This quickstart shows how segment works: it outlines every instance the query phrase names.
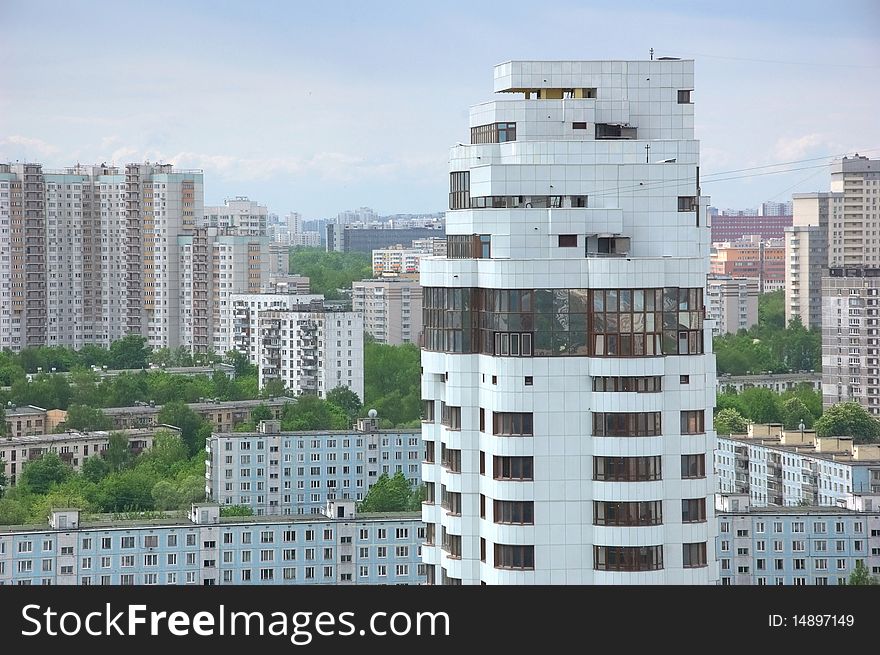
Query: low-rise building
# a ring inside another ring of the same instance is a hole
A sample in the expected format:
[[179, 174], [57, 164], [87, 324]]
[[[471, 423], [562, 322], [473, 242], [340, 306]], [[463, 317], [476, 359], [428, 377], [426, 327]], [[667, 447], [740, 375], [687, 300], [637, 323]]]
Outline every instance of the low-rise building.
[[[111, 431], [98, 431], [84, 432], [69, 430], [63, 433], [6, 437], [0, 439], [0, 460], [6, 462], [6, 476], [10, 486], [14, 485], [24, 466], [29, 462], [51, 452], [57, 453], [62, 461], [78, 472], [89, 457], [103, 453], [108, 448]], [[139, 428], [117, 431], [128, 438], [130, 452], [134, 455], [152, 447], [155, 435], [161, 430], [179, 430], [172, 426], [158, 425], [151, 428]]]
[[778, 393], [796, 389], [808, 384], [814, 391], [821, 391], [822, 378], [821, 373], [809, 372], [781, 374], [768, 373], [764, 374], [735, 376], [727, 374], [718, 375], [716, 380], [718, 392], [733, 391], [739, 393], [748, 388], [766, 388]]
[[356, 514], [353, 502], [340, 501], [328, 504], [324, 514], [301, 516], [221, 517], [219, 505], [195, 504], [186, 519], [173, 514], [157, 519], [120, 520], [109, 515], [85, 518], [78, 509], [53, 509], [46, 525], [0, 526], [0, 585], [198, 585], [422, 584], [426, 582], [424, 567], [420, 562], [421, 543], [426, 539], [425, 527], [417, 513], [377, 514]]
[[844, 585], [859, 562], [873, 575], [880, 574], [880, 494], [849, 494], [840, 506], [756, 507], [750, 503], [748, 494], [720, 494], [715, 501], [719, 525], [717, 551], [720, 562], [721, 585]]
[[278, 421], [262, 421], [257, 432], [214, 432], [206, 442], [206, 498], [223, 505], [247, 505], [257, 514], [307, 514], [320, 512], [328, 500], [360, 500], [383, 473], [392, 476], [401, 471], [413, 486], [421, 483], [421, 463], [424, 452], [419, 430], [378, 430], [377, 419], [360, 419], [354, 430], [282, 432]]
[[14, 405], [10, 405], [5, 408], [5, 435], [9, 437], [20, 437], [26, 435], [41, 435], [46, 433], [47, 429], [47, 410], [33, 405], [18, 406]]
[[718, 436], [715, 457], [715, 468], [722, 493], [748, 494], [754, 507], [811, 505], [834, 506], [845, 501], [849, 493], [880, 493], [880, 445], [854, 444], [852, 438], [844, 437], [820, 438], [811, 430], [784, 430], [780, 424], [751, 424], [744, 435]]
[[[280, 418], [284, 406], [295, 399], [288, 397], [230, 401], [208, 400], [187, 405], [204, 419], [212, 423], [215, 430], [223, 432], [231, 431], [242, 423], [250, 421], [252, 412], [256, 407], [264, 405], [271, 411], [273, 418]], [[114, 429], [156, 426], [162, 405], [144, 404], [126, 407], [102, 408], [102, 412], [111, 419]]]

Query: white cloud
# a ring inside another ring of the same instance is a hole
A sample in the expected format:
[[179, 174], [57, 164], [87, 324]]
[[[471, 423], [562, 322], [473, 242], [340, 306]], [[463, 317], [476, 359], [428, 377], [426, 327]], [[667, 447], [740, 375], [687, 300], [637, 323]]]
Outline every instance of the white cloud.
[[29, 159], [39, 158], [52, 155], [59, 152], [59, 148], [40, 139], [27, 137], [19, 135], [13, 135], [0, 140], [0, 153], [4, 154], [4, 159], [18, 159], [22, 157]]
[[[776, 158], [780, 161], [791, 161], [803, 159], [811, 154], [815, 154], [819, 149], [828, 150], [820, 147], [829, 145], [829, 141], [826, 135], [818, 133], [811, 133], [796, 137], [782, 137], [777, 140], [774, 147], [774, 153]], [[834, 154], [828, 151], [822, 154]]]

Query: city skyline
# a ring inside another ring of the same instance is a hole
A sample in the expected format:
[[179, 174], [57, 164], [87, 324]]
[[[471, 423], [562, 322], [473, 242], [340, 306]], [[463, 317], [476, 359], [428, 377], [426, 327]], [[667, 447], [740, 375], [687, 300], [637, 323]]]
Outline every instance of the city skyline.
[[[829, 13], [817, 2], [802, 3], [796, 13], [774, 6], [705, 7], [689, 2], [666, 3], [662, 9], [635, 2], [622, 9], [605, 2], [588, 8], [561, 1], [545, 11], [521, 3], [481, 6], [410, 7], [388, 2], [380, 7], [293, 7], [269, 2], [246, 10], [230, 3], [174, 5], [171, 23], [161, 1], [147, 10], [128, 6], [108, 14], [89, 10], [89, 4], [36, 3], [6, 3], [0, 12], [9, 33], [0, 47], [7, 60], [20, 62], [8, 70], [0, 97], [0, 160], [40, 162], [48, 169], [83, 164], [165, 161], [178, 167], [205, 169], [205, 204], [222, 204], [223, 199], [245, 194], [280, 214], [295, 210], [308, 219], [331, 217], [348, 208], [371, 205], [381, 214], [440, 211], [445, 205], [446, 147], [467, 137], [461, 98], [482, 96], [490, 86], [489, 67], [509, 59], [647, 59], [649, 55], [694, 58], [702, 111], [694, 129], [703, 146], [704, 191], [716, 207], [750, 207], [766, 200], [786, 200], [792, 193], [827, 188], [827, 169], [821, 161], [786, 166], [797, 171], [711, 182], [712, 173], [856, 152], [877, 156], [880, 130], [870, 116], [880, 97], [876, 80], [880, 50], [870, 31], [880, 16], [873, 2], [846, 2], [842, 11]], [[557, 21], [583, 26], [584, 39], [558, 39]], [[73, 21], [81, 26], [76, 32], [62, 29]], [[113, 29], [118, 24], [137, 27], [137, 31]], [[132, 61], [132, 42], [141, 54]], [[836, 109], [833, 98], [846, 100]]]

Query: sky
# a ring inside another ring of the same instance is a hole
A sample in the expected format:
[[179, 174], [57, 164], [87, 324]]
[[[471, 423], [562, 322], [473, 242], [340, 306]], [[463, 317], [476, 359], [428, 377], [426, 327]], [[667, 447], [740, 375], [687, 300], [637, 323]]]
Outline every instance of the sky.
[[[696, 59], [695, 131], [701, 142], [701, 167], [704, 191], [716, 207], [754, 208], [763, 200], [786, 201], [793, 192], [829, 189], [828, 157], [857, 152], [880, 158], [880, 2], [873, 0], [773, 2], [623, 1], [391, 2], [176, 1], [126, 2], [0, 0], [0, 161], [31, 161], [53, 169], [80, 163], [159, 161], [205, 170], [205, 204], [222, 204], [223, 199], [245, 194], [280, 214], [298, 210], [307, 219], [332, 217], [344, 210], [368, 205], [381, 214], [435, 212], [445, 209], [448, 191], [447, 162], [449, 146], [468, 139], [468, 106], [491, 99], [493, 65], [512, 59], [647, 59], [650, 54]], [[726, 173], [783, 162], [790, 171], [779, 174]]]

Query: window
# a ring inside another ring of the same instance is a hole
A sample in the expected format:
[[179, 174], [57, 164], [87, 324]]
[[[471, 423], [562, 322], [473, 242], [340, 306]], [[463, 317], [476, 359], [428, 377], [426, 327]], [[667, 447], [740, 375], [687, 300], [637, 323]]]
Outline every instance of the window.
[[469, 171], [451, 172], [450, 177], [449, 210], [466, 209], [470, 208], [470, 200]]
[[696, 196], [678, 196], [678, 212], [688, 212], [697, 210], [697, 200]]
[[435, 404], [433, 400], [422, 400], [422, 421], [430, 423], [434, 423], [435, 420], [434, 411]]
[[704, 427], [704, 410], [692, 410], [690, 411], [682, 411], [680, 414], [681, 430], [681, 434], [701, 434], [705, 432]]
[[571, 127], [575, 130], [586, 130], [587, 128], [587, 123], [585, 122], [573, 122]]
[[650, 456], [648, 457], [594, 457], [594, 480], [601, 481], [648, 481], [661, 479], [661, 456]]
[[506, 122], [502, 122], [478, 126], [470, 128], [471, 144], [480, 144], [501, 143], [516, 140], [516, 123]]
[[702, 543], [682, 544], [682, 565], [686, 568], [694, 568], [702, 566], [708, 566], [706, 555], [706, 542], [700, 542]]
[[533, 417], [532, 413], [511, 412], [493, 412], [493, 435], [500, 436], [533, 436]]
[[622, 526], [642, 526], [662, 524], [662, 501], [638, 501], [634, 502], [614, 501], [594, 501], [594, 525]]
[[441, 424], [452, 430], [461, 430], [461, 408], [459, 407], [447, 405], [441, 401]]
[[558, 247], [577, 247], [578, 243], [578, 239], [577, 235], [558, 235]]
[[680, 384], [682, 385], [689, 384], [689, 375], [680, 375]]
[[534, 503], [531, 501], [511, 501], [495, 500], [493, 506], [493, 514], [494, 522], [501, 524], [515, 524], [530, 525], [534, 524]]
[[677, 104], [693, 104], [692, 95], [693, 90], [686, 89], [684, 90], [677, 90]]
[[692, 455], [681, 455], [681, 474], [682, 478], [705, 478], [705, 455], [701, 454], [696, 454]]
[[493, 456], [493, 475], [494, 479], [503, 480], [533, 480], [533, 458], [525, 456], [520, 457], [516, 456]]
[[686, 523], [691, 522], [706, 522], [706, 502], [705, 498], [700, 498], [696, 499], [682, 499], [682, 522]]
[[524, 385], [527, 386], [533, 386], [533, 376], [525, 376], [524, 381]]
[[662, 377], [658, 376], [640, 377], [601, 377], [597, 376], [593, 378], [593, 391], [600, 392], [621, 392], [654, 393], [662, 391]]
[[595, 545], [594, 550], [594, 568], [598, 570], [621, 571], [643, 571], [658, 570], [663, 568], [663, 559], [662, 546], [603, 546]]
[[494, 544], [494, 564], [495, 568], [502, 568], [528, 570], [534, 569], [534, 546], [528, 545], [514, 545]]
[[593, 412], [593, 435], [598, 436], [632, 437], [651, 436], [661, 435], [661, 412], [627, 412], [613, 413]]

